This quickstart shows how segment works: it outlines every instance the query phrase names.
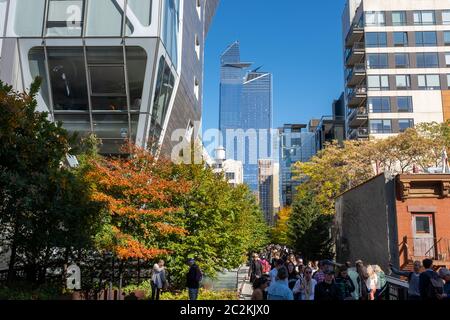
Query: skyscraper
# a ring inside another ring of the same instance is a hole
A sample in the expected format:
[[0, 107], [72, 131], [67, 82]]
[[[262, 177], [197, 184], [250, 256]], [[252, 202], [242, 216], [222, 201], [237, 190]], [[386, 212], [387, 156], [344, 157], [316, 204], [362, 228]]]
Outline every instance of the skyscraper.
[[248, 69], [253, 63], [242, 62], [240, 56], [240, 42], [235, 42], [227, 48], [221, 57], [220, 107], [220, 113], [219, 126], [222, 136], [221, 144], [226, 148], [227, 158], [242, 161], [244, 165], [244, 180], [254, 192], [258, 192], [258, 159], [277, 158], [277, 153], [273, 152], [272, 125], [273, 112], [272, 107], [272, 74], [257, 69], [249, 71]]
[[162, 152], [169, 155], [172, 147], [171, 134], [174, 129], [189, 129], [201, 119], [203, 72], [203, 53], [205, 37], [219, 0], [162, 0], [152, 1], [130, 0], [12, 0], [0, 2], [0, 29], [4, 38], [1, 49], [0, 78], [18, 90], [25, 90], [37, 75], [43, 79], [41, 90], [37, 98], [39, 111], [47, 111], [53, 121], [62, 121], [65, 128], [71, 132], [79, 132], [82, 136], [92, 132], [102, 139], [101, 153], [116, 154], [125, 140], [130, 139], [141, 147], [162, 146]]
[[450, 43], [450, 1], [432, 0], [428, 1], [414, 0], [348, 0], [342, 17], [346, 94], [346, 116], [347, 138], [354, 139], [381, 138], [402, 132], [415, 125], [424, 122], [442, 122], [450, 118], [450, 71], [450, 53], [446, 52]]
[[285, 124], [279, 131], [281, 137], [280, 142], [280, 177], [281, 205], [284, 207], [292, 205], [294, 197], [296, 192], [296, 188], [300, 185], [301, 181], [293, 176], [293, 165], [298, 162], [308, 162], [316, 153], [315, 132], [302, 131], [308, 126], [303, 124]]
[[275, 163], [273, 159], [263, 159], [258, 161], [258, 169], [259, 191], [259, 198], [260, 206], [264, 214], [266, 221], [269, 225], [273, 225], [276, 219], [275, 218], [278, 213], [280, 209], [279, 182], [279, 163]]

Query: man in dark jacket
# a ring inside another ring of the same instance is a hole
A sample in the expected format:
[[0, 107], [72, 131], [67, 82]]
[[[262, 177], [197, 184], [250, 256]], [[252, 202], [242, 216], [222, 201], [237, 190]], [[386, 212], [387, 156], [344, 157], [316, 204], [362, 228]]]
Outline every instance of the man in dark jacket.
[[341, 291], [334, 281], [334, 271], [329, 269], [324, 271], [325, 276], [324, 281], [316, 285], [315, 292], [315, 296], [314, 300], [319, 301], [338, 301], [343, 299]]
[[189, 259], [187, 264], [191, 267], [190, 268], [187, 274], [187, 286], [189, 294], [189, 300], [193, 301], [198, 299], [198, 295], [200, 286], [200, 283], [202, 279], [202, 273], [198, 265], [196, 264], [194, 259]]
[[341, 293], [341, 297], [345, 300], [353, 300], [353, 296], [352, 295], [355, 290], [355, 286], [348, 274], [348, 267], [344, 266], [340, 268], [338, 276], [336, 278], [335, 282], [336, 284], [339, 288]]
[[419, 285], [420, 293], [422, 300], [438, 300], [439, 296], [443, 293], [443, 283], [438, 274], [433, 269], [433, 260], [429, 259], [423, 260], [423, 265], [426, 271], [421, 274], [419, 280]]
[[260, 259], [258, 254], [254, 252], [253, 257], [249, 271], [250, 282], [253, 283], [254, 283], [255, 280], [261, 278], [263, 274], [263, 266]]

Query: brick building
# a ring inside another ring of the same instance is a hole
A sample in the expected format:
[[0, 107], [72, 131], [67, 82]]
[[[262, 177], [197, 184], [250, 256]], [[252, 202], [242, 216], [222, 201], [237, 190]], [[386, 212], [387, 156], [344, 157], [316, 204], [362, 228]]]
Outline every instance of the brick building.
[[377, 264], [387, 271], [390, 262], [404, 269], [410, 269], [413, 261], [428, 258], [434, 259], [436, 265], [450, 267], [450, 174], [427, 174], [399, 175], [393, 178], [382, 174], [343, 194], [336, 201], [336, 212], [335, 227], [336, 253], [338, 262], [353, 261], [361, 259], [368, 264]]

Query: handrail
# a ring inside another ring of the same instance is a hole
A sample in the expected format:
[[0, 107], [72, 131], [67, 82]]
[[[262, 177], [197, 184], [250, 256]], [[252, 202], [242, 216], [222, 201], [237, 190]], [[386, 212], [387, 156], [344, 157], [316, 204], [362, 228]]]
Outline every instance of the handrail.
[[443, 239], [442, 237], [441, 240], [440, 238], [437, 242], [436, 241], [433, 245], [425, 254], [425, 256], [429, 256], [428, 255], [433, 249], [435, 250], [438, 245]]

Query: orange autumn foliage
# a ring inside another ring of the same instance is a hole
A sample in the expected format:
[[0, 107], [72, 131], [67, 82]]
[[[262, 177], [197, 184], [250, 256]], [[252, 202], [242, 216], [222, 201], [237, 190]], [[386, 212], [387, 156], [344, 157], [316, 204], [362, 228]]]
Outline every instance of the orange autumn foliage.
[[163, 255], [168, 254], [168, 250], [164, 249], [165, 240], [169, 237], [177, 236], [181, 237], [187, 234], [186, 230], [181, 226], [177, 225], [177, 215], [182, 212], [180, 201], [184, 195], [190, 191], [191, 185], [186, 181], [176, 178], [172, 174], [173, 165], [166, 161], [156, 161], [154, 157], [144, 150], [133, 146], [131, 156], [127, 158], [120, 158], [112, 159], [102, 158], [93, 161], [87, 176], [92, 183], [94, 201], [103, 202], [111, 217], [112, 233], [113, 244], [110, 246], [120, 259], [150, 259]]

